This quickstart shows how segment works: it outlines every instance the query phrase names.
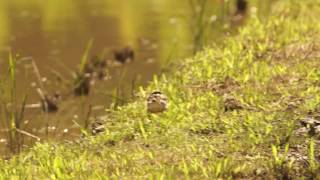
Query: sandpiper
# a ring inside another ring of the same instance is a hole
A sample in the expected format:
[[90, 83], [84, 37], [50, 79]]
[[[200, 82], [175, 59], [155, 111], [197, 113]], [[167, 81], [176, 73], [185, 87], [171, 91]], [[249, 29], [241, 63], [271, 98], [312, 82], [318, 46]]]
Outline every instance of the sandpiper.
[[167, 96], [162, 93], [163, 92], [158, 91], [154, 91], [148, 96], [147, 101], [147, 111], [151, 113], [156, 113], [165, 112], [163, 111], [167, 110], [168, 102]]

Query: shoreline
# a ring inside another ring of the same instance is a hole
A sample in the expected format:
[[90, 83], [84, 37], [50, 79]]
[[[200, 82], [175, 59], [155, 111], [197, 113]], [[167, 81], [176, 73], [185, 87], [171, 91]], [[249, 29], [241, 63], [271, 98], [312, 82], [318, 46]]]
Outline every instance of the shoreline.
[[[275, 2], [267, 21], [262, 22], [256, 17], [250, 17], [245, 26], [240, 28], [238, 36], [227, 38], [222, 44], [210, 46], [193, 57], [173, 62], [168, 72], [154, 78], [147, 88], [140, 88], [138, 97], [135, 101], [106, 114], [104, 119], [105, 131], [98, 136], [89, 136], [78, 142], [38, 143], [32, 148], [7, 160], [0, 160], [0, 179], [14, 178], [35, 179], [49, 178], [58, 179], [98, 179], [103, 177], [130, 179], [150, 178], [159, 179], [181, 179], [190, 178], [194, 179], [263, 178], [273, 179], [291, 177], [320, 177], [320, 165], [318, 156], [320, 143], [317, 139], [317, 133], [313, 136], [302, 130], [301, 119], [308, 117], [316, 119], [320, 113], [320, 46], [319, 42], [320, 26], [315, 17], [319, 17], [320, 9], [315, 1], [294, 2], [287, 0]], [[157, 88], [168, 97], [168, 110], [159, 114], [148, 114], [145, 107], [146, 99], [150, 92]], [[310, 164], [307, 168], [303, 166], [306, 161]]]

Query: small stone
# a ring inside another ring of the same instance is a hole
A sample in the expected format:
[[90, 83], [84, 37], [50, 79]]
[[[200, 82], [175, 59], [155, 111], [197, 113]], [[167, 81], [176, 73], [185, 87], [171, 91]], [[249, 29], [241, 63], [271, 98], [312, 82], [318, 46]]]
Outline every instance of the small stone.
[[312, 127], [319, 126], [320, 125], [320, 121], [315, 119], [311, 117], [307, 117], [305, 118], [300, 121], [301, 125], [306, 126], [304, 127], [310, 126], [314, 126]]
[[320, 121], [312, 117], [307, 117], [305, 118], [300, 120], [300, 124], [304, 127], [299, 129], [298, 128], [298, 132], [302, 133], [306, 130], [310, 137], [311, 136], [319, 135], [320, 133]]
[[105, 127], [104, 123], [100, 122], [102, 121], [100, 120], [101, 121], [97, 120], [95, 122], [91, 124], [91, 129], [92, 135], [96, 135], [101, 133], [105, 131]]

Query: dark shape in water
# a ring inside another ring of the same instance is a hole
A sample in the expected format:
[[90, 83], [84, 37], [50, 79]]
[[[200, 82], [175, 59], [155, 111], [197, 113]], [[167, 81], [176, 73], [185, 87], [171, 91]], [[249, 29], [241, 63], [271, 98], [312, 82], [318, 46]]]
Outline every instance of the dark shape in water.
[[61, 95], [59, 91], [58, 91], [53, 94], [53, 98], [57, 100], [61, 100]]
[[105, 69], [107, 64], [106, 60], [97, 56], [94, 56], [91, 60], [92, 67], [93, 67], [96, 74], [99, 80], [103, 79], [106, 75], [106, 69]]
[[127, 46], [127, 47], [124, 48], [119, 50], [115, 50], [114, 53], [114, 59], [119, 62], [123, 64], [127, 62], [129, 62], [133, 60], [134, 58], [134, 52], [132, 48]]
[[97, 68], [105, 68], [107, 64], [105, 59], [102, 58], [98, 56], [94, 56], [91, 60], [91, 62], [92, 66], [96, 69]]
[[56, 103], [52, 100], [53, 99], [47, 96], [46, 95], [44, 99], [41, 99], [41, 106], [43, 111], [48, 112], [56, 112], [58, 111], [58, 107]]
[[37, 90], [39, 95], [41, 99], [41, 107], [44, 112], [49, 112], [49, 113], [53, 112], [57, 112], [58, 110], [58, 106], [55, 99], [47, 95], [39, 88]]
[[85, 74], [90, 74], [91, 75], [94, 71], [94, 67], [92, 63], [86, 63], [84, 67], [83, 72]]
[[88, 95], [90, 91], [90, 87], [91, 75], [87, 73], [85, 74], [80, 74], [78, 73], [75, 81], [74, 92], [75, 95], [78, 96]]
[[247, 10], [248, 4], [247, 0], [237, 0], [236, 6], [237, 10], [236, 14], [245, 14]]
[[105, 78], [107, 74], [105, 70], [103, 69], [98, 69], [97, 72], [97, 76], [99, 80], [101, 80]]
[[76, 75], [76, 77], [74, 87], [74, 94], [77, 96], [88, 95], [90, 91], [90, 88], [91, 80], [94, 76], [95, 74], [97, 75], [99, 79], [103, 79], [106, 75], [106, 73], [105, 68], [107, 64], [105, 60], [97, 56], [94, 56], [92, 59], [85, 64], [83, 70], [79, 71]]

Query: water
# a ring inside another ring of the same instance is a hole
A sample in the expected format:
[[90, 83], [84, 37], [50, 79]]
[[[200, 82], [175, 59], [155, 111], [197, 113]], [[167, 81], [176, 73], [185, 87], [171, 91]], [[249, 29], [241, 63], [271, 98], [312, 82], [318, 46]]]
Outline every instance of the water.
[[[234, 1], [208, 0], [203, 8], [197, 2], [201, 1], [174, 0], [45, 0], [0, 0], [0, 77], [7, 78], [8, 56], [10, 52], [18, 58], [17, 73], [17, 97], [21, 100], [24, 94], [28, 95], [27, 102], [28, 106], [39, 103], [40, 99], [36, 89], [40, 86], [29, 59], [34, 60], [40, 72], [45, 89], [49, 94], [60, 93], [59, 109], [57, 113], [46, 114], [39, 108], [27, 108], [24, 115], [23, 127], [25, 131], [43, 139], [73, 139], [80, 136], [80, 131], [75, 122], [83, 126], [85, 119], [92, 118], [104, 114], [104, 109], [108, 108], [114, 100], [115, 92], [118, 91], [119, 102], [124, 103], [131, 99], [133, 91], [138, 86], [145, 86], [167, 61], [190, 56], [200, 45], [219, 41], [227, 34], [235, 32], [235, 27], [242, 23], [232, 23], [231, 19], [234, 12]], [[135, 58], [133, 62], [117, 67], [108, 67], [108, 77], [103, 80], [96, 80], [88, 97], [73, 97], [69, 84], [73, 82], [72, 73], [78, 69], [82, 57], [88, 44], [92, 40], [93, 44], [89, 54], [89, 59], [96, 55], [102, 56], [107, 59], [113, 59], [113, 51], [128, 46], [132, 47], [135, 53]], [[0, 154], [3, 154], [8, 143], [7, 134], [7, 127], [4, 123], [5, 119], [2, 113], [0, 128]], [[29, 136], [22, 135], [24, 139], [23, 144], [29, 145], [37, 140]], [[251, 6], [261, 6], [257, 2], [252, 2]], [[57, 75], [62, 76], [62, 82], [57, 80]], [[202, 10], [205, 12], [203, 18], [199, 18]], [[48, 129], [50, 134], [45, 135]], [[194, 7], [189, 3], [194, 2]], [[203, 25], [203, 29], [199, 28]]]

